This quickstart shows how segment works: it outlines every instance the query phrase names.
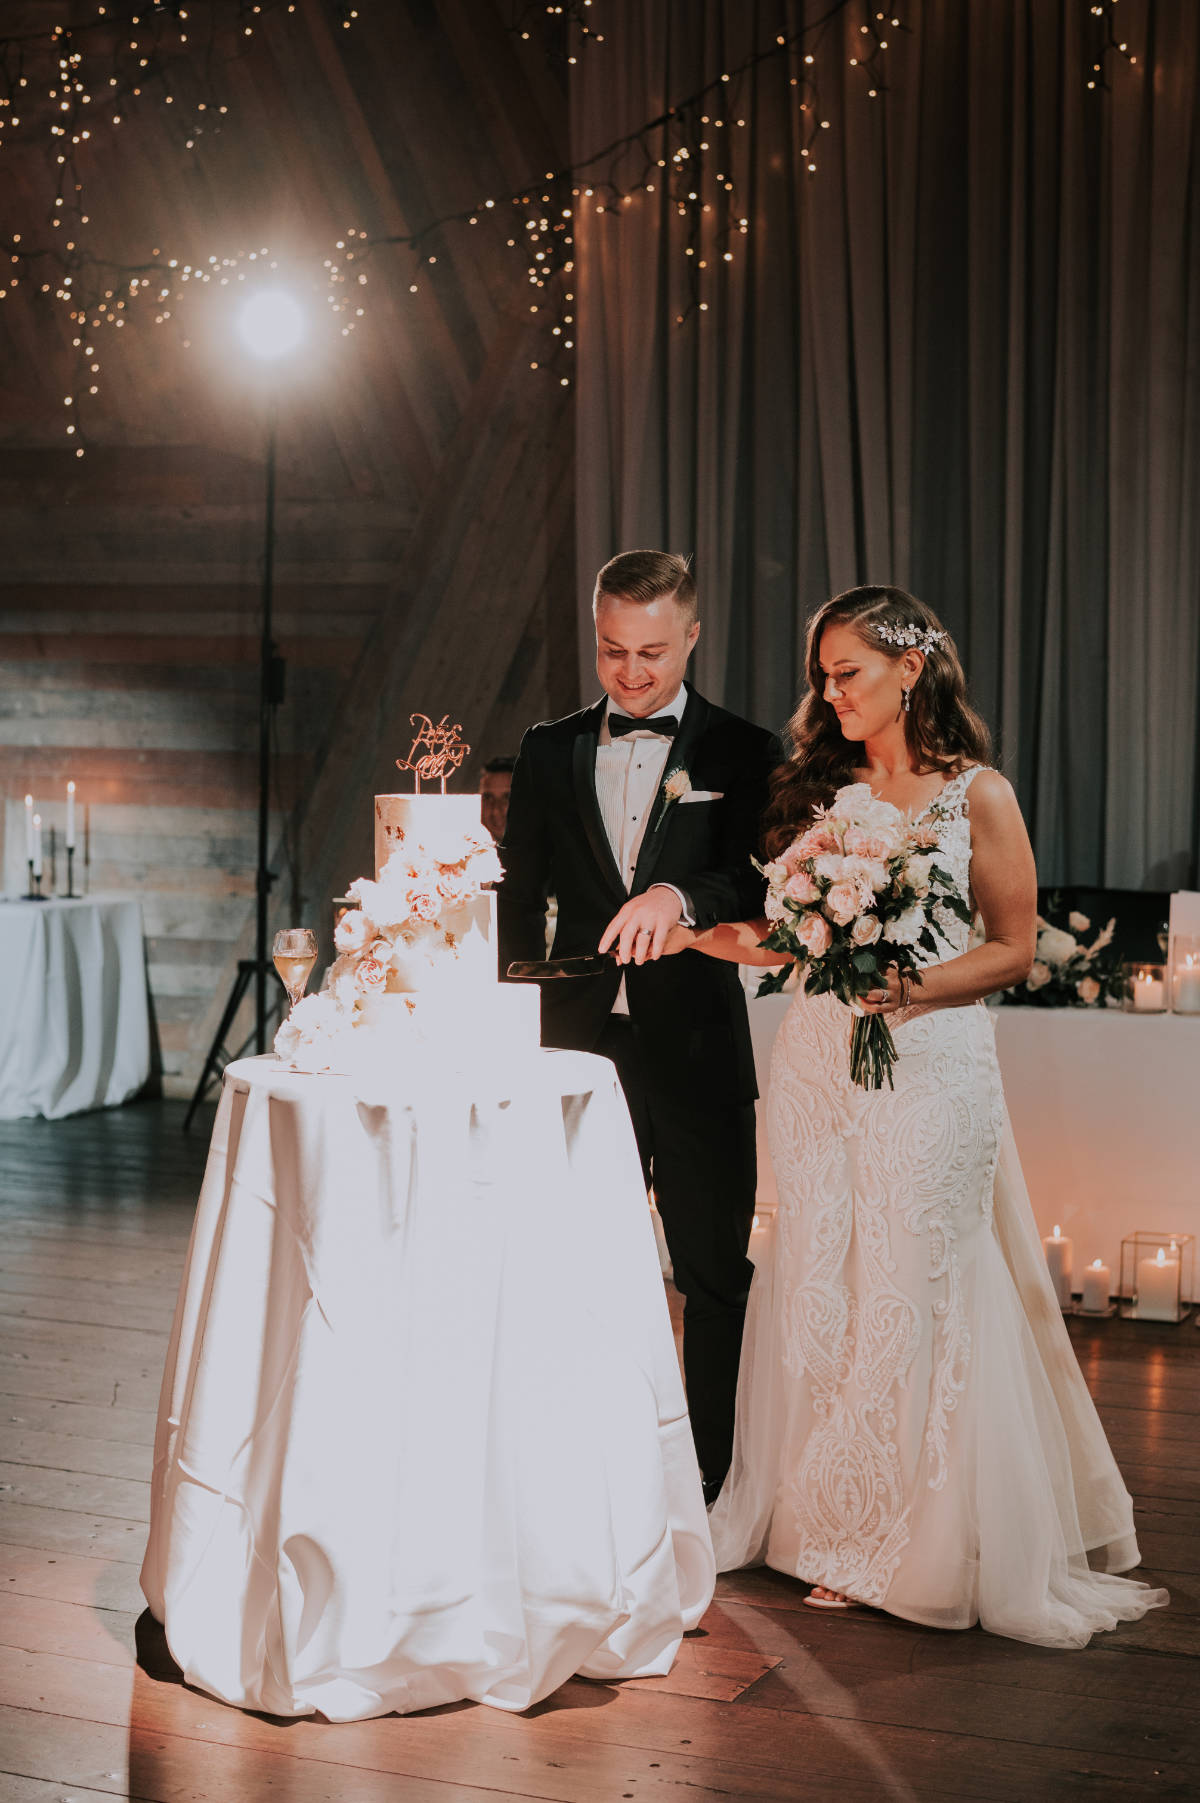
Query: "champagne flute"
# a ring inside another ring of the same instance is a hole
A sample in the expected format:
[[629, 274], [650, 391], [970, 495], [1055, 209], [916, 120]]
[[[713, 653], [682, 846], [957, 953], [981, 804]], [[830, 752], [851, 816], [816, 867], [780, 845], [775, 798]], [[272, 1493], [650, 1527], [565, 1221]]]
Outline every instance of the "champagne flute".
[[317, 957], [318, 947], [315, 933], [309, 928], [280, 929], [275, 935], [272, 949], [274, 965], [289, 996], [289, 1016], [303, 994]]

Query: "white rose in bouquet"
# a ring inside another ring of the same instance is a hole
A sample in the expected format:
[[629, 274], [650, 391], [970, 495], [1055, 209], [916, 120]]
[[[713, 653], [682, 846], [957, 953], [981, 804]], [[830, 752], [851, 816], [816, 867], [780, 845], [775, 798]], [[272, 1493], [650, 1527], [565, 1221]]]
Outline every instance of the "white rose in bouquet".
[[922, 899], [929, 893], [933, 863], [933, 857], [926, 854], [916, 854], [907, 859], [902, 873], [917, 897]]
[[1034, 960], [1025, 985], [1032, 991], [1040, 988], [1050, 981], [1052, 973], [1049, 965], [1039, 960]]
[[888, 924], [885, 930], [885, 937], [889, 943], [901, 946], [916, 946], [927, 924], [925, 911], [919, 906], [913, 905]]

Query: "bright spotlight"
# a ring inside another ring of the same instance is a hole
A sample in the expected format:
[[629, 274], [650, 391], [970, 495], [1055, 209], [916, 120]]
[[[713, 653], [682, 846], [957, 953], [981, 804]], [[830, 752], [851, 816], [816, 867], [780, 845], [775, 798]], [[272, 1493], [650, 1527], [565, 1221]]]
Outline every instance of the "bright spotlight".
[[305, 336], [305, 318], [303, 310], [293, 295], [284, 290], [265, 290], [250, 297], [241, 308], [237, 320], [238, 332], [247, 349], [259, 359], [275, 360], [292, 352]]

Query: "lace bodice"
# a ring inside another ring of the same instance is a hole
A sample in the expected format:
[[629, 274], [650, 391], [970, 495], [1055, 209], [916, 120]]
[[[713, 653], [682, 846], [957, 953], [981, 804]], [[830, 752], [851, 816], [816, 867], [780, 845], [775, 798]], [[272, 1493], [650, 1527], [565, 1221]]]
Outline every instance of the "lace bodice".
[[[965, 900], [969, 900], [972, 847], [968, 803], [970, 785], [984, 766], [974, 764], [950, 779], [920, 818], [932, 821], [937, 831], [940, 866], [951, 876]], [[949, 911], [939, 907], [936, 913], [944, 934], [937, 953], [922, 958], [922, 962], [942, 962], [965, 953], [969, 947], [970, 927]]]

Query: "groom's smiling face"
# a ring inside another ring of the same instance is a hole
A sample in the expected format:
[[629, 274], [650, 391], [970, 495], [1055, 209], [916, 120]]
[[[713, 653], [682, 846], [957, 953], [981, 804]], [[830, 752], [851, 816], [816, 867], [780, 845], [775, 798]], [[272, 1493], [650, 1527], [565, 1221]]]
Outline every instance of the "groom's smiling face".
[[616, 708], [633, 718], [645, 718], [673, 701], [682, 683], [688, 659], [699, 635], [699, 622], [690, 619], [688, 611], [669, 595], [647, 602], [630, 601], [618, 596], [602, 595], [596, 607], [597, 675]]

